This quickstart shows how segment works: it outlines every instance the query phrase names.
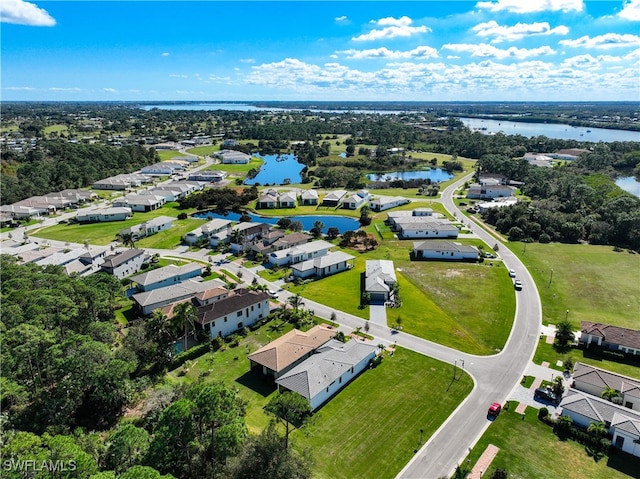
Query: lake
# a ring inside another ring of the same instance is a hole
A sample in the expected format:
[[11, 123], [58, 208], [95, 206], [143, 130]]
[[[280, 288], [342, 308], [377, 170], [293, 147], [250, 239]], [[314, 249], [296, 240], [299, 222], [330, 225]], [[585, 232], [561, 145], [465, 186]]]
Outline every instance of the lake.
[[254, 155], [261, 158], [264, 162], [258, 174], [255, 178], [245, 180], [244, 184], [252, 185], [256, 184], [265, 185], [269, 184], [274, 185], [280, 185], [284, 183], [285, 178], [290, 179], [289, 183], [301, 183], [302, 179], [300, 173], [305, 166], [297, 161], [297, 157], [292, 154], [283, 154], [275, 155], [264, 155], [266, 156]]
[[439, 168], [431, 168], [433, 169], [409, 171], [397, 171], [378, 174], [371, 174], [367, 175], [367, 179], [374, 181], [381, 181], [386, 182], [389, 177], [391, 179], [387, 181], [399, 179], [404, 180], [429, 179], [433, 182], [442, 182], [450, 179], [454, 176]]
[[[310, 231], [316, 221], [321, 221], [325, 226], [322, 233], [326, 233], [329, 227], [336, 227], [341, 234], [347, 231], [354, 231], [359, 229], [360, 225], [356, 219], [344, 216], [318, 215], [300, 215], [296, 216], [283, 216], [295, 221], [301, 221], [304, 231]], [[229, 212], [225, 214], [221, 214], [212, 212], [194, 214], [193, 216], [197, 218], [208, 219], [220, 218], [238, 222], [241, 216], [239, 213]], [[249, 214], [252, 222], [260, 222], [275, 225], [281, 217], [269, 217], [252, 214]]]
[[501, 132], [507, 135], [521, 135], [526, 137], [545, 136], [549, 138], [562, 139], [571, 139], [581, 141], [599, 142], [628, 141], [640, 141], [640, 132], [586, 127], [574, 127], [567, 125], [560, 124], [516, 122], [473, 118], [459, 118], [466, 126], [472, 129], [482, 129], [481, 133], [491, 134]]
[[635, 196], [640, 197], [640, 183], [635, 177], [631, 176], [632, 177], [622, 177], [618, 178], [615, 182], [617, 186], [631, 194]]

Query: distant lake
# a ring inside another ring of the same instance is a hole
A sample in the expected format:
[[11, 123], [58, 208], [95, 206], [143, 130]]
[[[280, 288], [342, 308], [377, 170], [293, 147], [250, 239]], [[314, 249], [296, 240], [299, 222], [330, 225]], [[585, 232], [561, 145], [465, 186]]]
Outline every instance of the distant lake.
[[404, 171], [387, 172], [379, 174], [371, 174], [367, 175], [367, 179], [374, 181], [381, 181], [386, 182], [388, 177], [392, 180], [402, 179], [403, 180], [429, 179], [433, 182], [442, 182], [450, 179], [454, 176], [439, 168], [433, 168], [426, 170]]
[[336, 110], [320, 109], [316, 107], [310, 106], [306, 108], [291, 108], [261, 107], [247, 104], [237, 103], [218, 103], [182, 103], [176, 104], [170, 103], [147, 105], [141, 105], [140, 108], [147, 111], [152, 109], [167, 110], [209, 111], [221, 110], [234, 111], [313, 111], [325, 113], [348, 113], [379, 114], [383, 115], [392, 114], [401, 114], [407, 112], [399, 110], [362, 110], [358, 109], [348, 110]]
[[615, 182], [617, 186], [631, 194], [635, 196], [640, 197], [640, 183], [635, 177], [631, 176], [632, 177], [622, 177], [618, 178]]
[[538, 123], [516, 122], [497, 120], [493, 120], [474, 118], [459, 118], [468, 128], [480, 130], [482, 133], [491, 134], [502, 132], [507, 135], [521, 135], [526, 137], [545, 136], [549, 138], [562, 139], [571, 139], [581, 141], [599, 142], [630, 141], [640, 141], [640, 132], [631, 131], [584, 127], [573, 127], [568, 125], [547, 123]]
[[[359, 229], [360, 225], [356, 219], [344, 216], [318, 215], [300, 215], [296, 216], [283, 216], [295, 221], [301, 221], [304, 231], [310, 231], [316, 221], [321, 221], [325, 226], [322, 233], [326, 233], [329, 227], [336, 227], [342, 235], [346, 231], [354, 231]], [[220, 218], [238, 222], [241, 216], [239, 213], [230, 212], [223, 214], [210, 212], [206, 213], [193, 214], [195, 218], [209, 219]], [[249, 214], [252, 222], [260, 222], [275, 225], [281, 217], [271, 217]]]
[[258, 174], [255, 178], [245, 180], [245, 184], [253, 185], [257, 183], [261, 185], [272, 184], [282, 185], [286, 177], [293, 183], [300, 183], [302, 180], [300, 173], [305, 166], [297, 161], [297, 157], [292, 154], [280, 154], [278, 155], [265, 155], [267, 156], [254, 155], [261, 158], [264, 162]]

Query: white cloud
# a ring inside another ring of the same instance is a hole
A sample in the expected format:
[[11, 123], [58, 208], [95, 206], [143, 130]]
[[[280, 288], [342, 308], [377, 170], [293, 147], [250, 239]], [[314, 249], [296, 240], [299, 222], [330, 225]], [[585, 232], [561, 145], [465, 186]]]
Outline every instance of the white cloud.
[[437, 50], [428, 46], [420, 46], [408, 51], [392, 51], [385, 47], [382, 47], [374, 49], [358, 50], [352, 49], [335, 52], [346, 55], [350, 59], [407, 59], [414, 58], [418, 59], [437, 58], [438, 56]]
[[167, 57], [170, 56], [170, 53], [168, 52], [164, 52], [160, 55], [163, 57]]
[[622, 47], [640, 46], [640, 36], [629, 34], [606, 33], [592, 38], [588, 36], [584, 36], [574, 40], [561, 40], [559, 44], [569, 47], [579, 47], [599, 49], [606, 49]]
[[255, 59], [253, 58], [245, 58], [238, 60], [242, 63], [246, 63], [251, 64], [255, 63]]
[[188, 75], [182, 74], [169, 74], [169, 77], [174, 78], [184, 78], [184, 79], [188, 78]]
[[505, 11], [513, 13], [530, 13], [546, 11], [561, 11], [566, 13], [572, 11], [582, 12], [584, 8], [584, 4], [583, 0], [498, 0], [494, 1], [482, 1], [477, 3], [476, 7], [482, 9], [487, 9], [492, 12]]
[[335, 17], [335, 19], [334, 20], [339, 23], [342, 23], [347, 21], [348, 20], [347, 16], [343, 15], [344, 16]]
[[55, 87], [50, 87], [49, 89], [50, 91], [59, 92], [80, 92], [81, 90], [80, 88], [76, 87], [69, 88]]
[[640, 0], [629, 0], [624, 3], [624, 7], [618, 14], [618, 16], [624, 19], [634, 21], [640, 21]]
[[390, 17], [383, 18], [376, 21], [372, 19], [371, 23], [384, 28], [378, 29], [374, 29], [367, 33], [351, 38], [355, 41], [367, 41], [383, 39], [389, 39], [399, 37], [409, 37], [418, 33], [425, 33], [432, 30], [424, 26], [412, 26], [413, 20], [406, 16], [398, 18]]
[[103, 91], [109, 93], [117, 93], [118, 91], [116, 89], [112, 88], [104, 88]]
[[32, 26], [55, 26], [56, 20], [45, 10], [36, 6], [35, 4], [19, 0], [3, 0], [0, 4], [0, 22]]
[[443, 48], [457, 52], [461, 52], [470, 53], [472, 57], [480, 57], [502, 59], [521, 59], [545, 55], [552, 55], [556, 53], [553, 49], [548, 46], [530, 49], [511, 47], [507, 49], [500, 49], [488, 44], [444, 44]]
[[492, 43], [499, 43], [503, 41], [514, 41], [531, 36], [559, 34], [560, 35], [565, 35], [569, 32], [569, 28], [565, 26], [559, 26], [552, 29], [548, 22], [538, 22], [529, 24], [523, 23], [518, 23], [513, 26], [502, 26], [492, 19], [491, 21], [479, 24], [472, 28], [476, 35], [482, 37], [493, 37]]
[[[365, 71], [348, 67], [335, 62], [319, 65], [307, 63], [294, 58], [288, 58], [283, 61], [254, 66], [250, 75], [243, 79], [246, 83], [280, 91], [321, 98], [329, 95], [333, 98], [368, 99], [380, 97], [402, 99], [409, 95], [416, 99], [444, 98], [473, 100], [479, 98], [521, 100], [580, 100], [587, 93], [603, 98], [623, 99], [637, 91], [637, 65], [621, 62], [597, 69], [596, 63], [589, 58], [575, 60], [575, 68], [568, 62], [560, 65], [540, 60], [515, 61], [508, 64], [497, 63], [489, 59], [460, 65], [411, 61], [391, 63], [376, 71]], [[617, 85], [615, 92], [610, 91], [612, 83]]]

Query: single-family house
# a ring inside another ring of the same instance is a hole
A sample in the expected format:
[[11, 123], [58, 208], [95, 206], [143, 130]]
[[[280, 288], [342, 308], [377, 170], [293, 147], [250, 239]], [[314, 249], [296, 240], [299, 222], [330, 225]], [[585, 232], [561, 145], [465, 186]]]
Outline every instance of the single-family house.
[[197, 320], [211, 338], [227, 336], [240, 329], [252, 326], [261, 319], [266, 318], [270, 312], [270, 296], [266, 292], [249, 290], [241, 288], [232, 292], [225, 298], [198, 308]]
[[516, 188], [512, 186], [499, 184], [493, 185], [488, 184], [486, 185], [476, 183], [469, 186], [467, 194], [467, 198], [474, 199], [491, 199], [501, 197], [511, 197], [515, 196]]
[[276, 208], [278, 205], [278, 192], [272, 189], [269, 189], [262, 193], [257, 202], [257, 209]]
[[485, 185], [504, 185], [508, 184], [508, 179], [505, 175], [497, 173], [481, 173], [478, 177], [478, 183]]
[[215, 155], [221, 158], [223, 164], [248, 164], [251, 160], [251, 156], [245, 153], [239, 151], [233, 150], [222, 150]]
[[24, 219], [33, 217], [37, 217], [48, 214], [49, 210], [45, 207], [37, 207], [14, 205], [2, 205], [0, 208], [0, 212], [10, 216], [15, 219]]
[[496, 198], [489, 202], [484, 202], [476, 204], [479, 213], [483, 214], [490, 209], [495, 208], [499, 208], [506, 207], [514, 205], [518, 203], [517, 197], [503, 197], [501, 198]]
[[414, 242], [414, 248], [411, 255], [412, 259], [421, 260], [436, 260], [459, 261], [478, 261], [480, 254], [479, 250], [475, 247], [448, 241], [434, 241], [429, 240], [420, 242]]
[[579, 341], [584, 347], [589, 348], [597, 347], [612, 351], [636, 356], [640, 354], [640, 331], [611, 325], [602, 323], [596, 323], [588, 321], [581, 321], [581, 333]]
[[402, 197], [392, 197], [380, 196], [370, 201], [369, 205], [372, 210], [378, 212], [383, 211], [399, 206], [409, 203], [410, 201], [409, 199]]
[[34, 263], [40, 266], [52, 265], [56, 265], [63, 266], [71, 262], [80, 258], [87, 250], [83, 247], [80, 247], [69, 250], [65, 250], [59, 251], [54, 254], [38, 260], [34, 261]]
[[227, 177], [227, 173], [223, 171], [219, 170], [205, 170], [203, 171], [196, 172], [189, 174], [188, 179], [191, 181], [202, 181], [206, 182], [217, 183], [223, 181]]
[[223, 146], [226, 147], [234, 147], [238, 145], [237, 140], [233, 139], [224, 139], [223, 142]]
[[203, 265], [193, 262], [180, 266], [172, 264], [164, 267], [151, 270], [129, 278], [132, 283], [136, 286], [139, 291], [148, 291], [183, 282], [189, 279], [199, 277], [202, 273]]
[[[264, 223], [250, 222], [244, 222], [233, 226], [226, 239], [230, 242], [230, 246], [233, 252], [240, 252], [250, 247], [251, 243], [259, 238], [270, 230], [270, 225]], [[216, 239], [217, 242], [222, 240]]]
[[589, 365], [577, 361], [574, 367], [572, 387], [583, 392], [600, 397], [605, 390], [610, 388], [616, 391], [619, 399], [613, 401], [627, 408], [633, 409], [640, 414], [640, 380], [625, 376]]
[[79, 204], [96, 200], [98, 197], [97, 193], [90, 190], [74, 189], [66, 189], [54, 194], [67, 198], [74, 204]]
[[340, 204], [342, 200], [347, 194], [347, 190], [336, 190], [331, 192], [330, 192], [325, 195], [322, 201], [322, 205], [325, 206], [336, 207]]
[[226, 237], [231, 228], [232, 221], [216, 218], [210, 221], [186, 234], [184, 240], [186, 244], [192, 245], [202, 240], [209, 240], [215, 237], [216, 244], [211, 244], [216, 247], [218, 240], [216, 235], [222, 234]]
[[394, 287], [397, 282], [393, 260], [367, 260], [365, 266], [365, 292], [370, 295], [370, 302], [373, 304], [380, 304], [392, 299], [393, 295]]
[[153, 176], [170, 176], [176, 171], [183, 169], [185, 169], [176, 163], [172, 162], [161, 162], [152, 165], [146, 166], [140, 170], [142, 174]]
[[174, 217], [163, 216], [159, 216], [143, 223], [121, 230], [119, 234], [121, 238], [126, 235], [131, 234], [135, 240], [140, 239], [168, 229], [172, 227], [172, 224], [175, 219]]
[[103, 190], [126, 190], [131, 187], [131, 182], [121, 178], [106, 178], [97, 181], [93, 183], [92, 187], [96, 189]]
[[139, 309], [144, 316], [149, 315], [155, 310], [166, 306], [173, 303], [193, 298], [200, 293], [210, 290], [216, 290], [218, 293], [220, 288], [224, 287], [224, 282], [216, 279], [204, 282], [195, 281], [190, 279], [176, 284], [138, 293], [132, 295], [132, 299], [136, 302]]
[[363, 197], [357, 194], [354, 194], [345, 199], [342, 203], [343, 208], [354, 210], [357, 209], [366, 203], [367, 200]]
[[308, 400], [312, 411], [318, 408], [364, 370], [375, 356], [377, 347], [367, 343], [351, 340], [345, 343], [332, 339], [317, 349], [315, 353], [275, 380], [279, 391], [291, 390], [298, 393]]
[[278, 203], [280, 208], [295, 208], [297, 204], [297, 197], [295, 192], [289, 191], [291, 192], [287, 192], [281, 193], [278, 197]]
[[313, 189], [308, 190], [301, 191], [300, 198], [301, 204], [305, 206], [313, 205], [317, 205], [319, 197], [318, 196], [318, 192]]
[[329, 252], [322, 256], [296, 263], [291, 265], [293, 277], [305, 278], [314, 277], [321, 278], [350, 269], [353, 265], [352, 261], [355, 257], [341, 251]]
[[110, 208], [82, 211], [78, 212], [76, 216], [77, 221], [81, 223], [97, 222], [123, 221], [132, 217], [132, 210], [128, 207], [110, 207]]
[[333, 247], [333, 244], [323, 240], [320, 240], [298, 245], [269, 253], [268, 260], [272, 266], [285, 266], [316, 258], [322, 256], [326, 255], [330, 248]]
[[589, 153], [590, 151], [586, 149], [575, 148], [571, 148], [567, 149], [562, 149], [548, 155], [556, 159], [567, 160], [576, 160], [581, 154], [585, 153]]
[[261, 240], [252, 244], [251, 249], [255, 254], [261, 254], [266, 255], [274, 251], [281, 250], [309, 242], [314, 238], [310, 235], [305, 233], [299, 232], [288, 234], [284, 234], [283, 230], [273, 230], [262, 236]]
[[122, 279], [125, 277], [138, 272], [141, 268], [146, 256], [144, 250], [138, 249], [128, 249], [126, 250], [106, 257], [104, 262], [101, 266], [101, 269], [105, 272], [113, 275], [118, 279]]
[[317, 325], [305, 332], [294, 329], [257, 350], [248, 356], [251, 369], [260, 371], [262, 375], [266, 376], [275, 380], [313, 354], [315, 350], [333, 338], [336, 333], [335, 329], [325, 325]]
[[115, 207], [127, 207], [136, 212], [147, 212], [156, 210], [163, 206], [167, 201], [165, 197], [157, 195], [147, 194], [137, 194], [133, 195], [129, 195], [114, 199], [111, 204]]
[[640, 458], [640, 416], [637, 412], [609, 401], [571, 388], [559, 404], [562, 409], [561, 415], [570, 417], [577, 426], [587, 429], [591, 423], [604, 423], [608, 432], [612, 437], [612, 446]]
[[459, 229], [447, 219], [436, 219], [428, 217], [412, 217], [402, 219], [396, 222], [396, 226], [399, 231], [398, 238], [405, 239], [421, 239], [426, 238], [453, 239], [457, 238], [459, 234]]

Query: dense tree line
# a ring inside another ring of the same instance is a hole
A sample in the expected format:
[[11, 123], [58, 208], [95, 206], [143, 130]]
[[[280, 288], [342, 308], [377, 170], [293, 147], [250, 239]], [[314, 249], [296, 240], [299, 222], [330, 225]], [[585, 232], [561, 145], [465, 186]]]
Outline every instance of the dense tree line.
[[564, 166], [552, 168], [531, 167], [525, 162], [494, 155], [487, 156], [479, 161], [478, 166], [482, 171], [501, 173], [524, 182], [521, 191], [531, 198], [531, 202], [522, 202], [509, 207], [488, 210], [484, 215], [485, 220], [513, 240], [548, 242], [552, 241], [571, 242], [585, 241], [595, 244], [608, 244], [640, 251], [640, 199], [618, 189], [604, 172], [611, 169], [609, 150], [602, 145], [595, 150]]
[[91, 145], [70, 143], [65, 141], [41, 141], [38, 147], [23, 154], [7, 151], [2, 152], [1, 204], [12, 203], [31, 196], [42, 195], [69, 188], [87, 187], [97, 180], [118, 174], [131, 172], [158, 161], [155, 150], [136, 146], [126, 146], [119, 148], [96, 144]]
[[239, 193], [235, 190], [228, 188], [210, 188], [190, 195], [179, 200], [179, 208], [196, 208], [199, 210], [214, 209], [222, 211], [226, 210], [239, 211], [242, 206], [244, 206], [258, 198], [258, 191], [256, 186], [244, 189]]

